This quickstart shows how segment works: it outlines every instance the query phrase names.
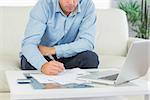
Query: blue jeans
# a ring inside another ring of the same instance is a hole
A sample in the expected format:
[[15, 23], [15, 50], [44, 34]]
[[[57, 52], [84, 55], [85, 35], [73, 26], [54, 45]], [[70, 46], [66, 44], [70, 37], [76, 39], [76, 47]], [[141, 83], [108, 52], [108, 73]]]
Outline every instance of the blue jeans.
[[[86, 52], [82, 52], [78, 54], [75, 56], [67, 58], [63, 58], [57, 59], [56, 56], [53, 56], [56, 60], [64, 64], [65, 68], [68, 69], [75, 68], [77, 67], [82, 69], [97, 68], [99, 64], [99, 60], [97, 54], [91, 51], [84, 51]], [[26, 58], [22, 55], [21, 58], [21, 69], [24, 70], [36, 70], [36, 68], [29, 63]], [[51, 59], [49, 57], [45, 56], [44, 57], [47, 61], [51, 61]]]

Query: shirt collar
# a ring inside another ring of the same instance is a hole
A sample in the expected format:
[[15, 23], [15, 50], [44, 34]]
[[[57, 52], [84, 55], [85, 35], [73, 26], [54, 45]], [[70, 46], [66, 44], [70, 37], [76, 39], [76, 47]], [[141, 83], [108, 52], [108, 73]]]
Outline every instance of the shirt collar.
[[[72, 11], [71, 15], [75, 15], [77, 13], [81, 12], [81, 9], [79, 1], [81, 0], [78, 1], [77, 9], [73, 12]], [[56, 12], [60, 12], [64, 14], [61, 8], [60, 9], [59, 0], [57, 0], [56, 7]]]

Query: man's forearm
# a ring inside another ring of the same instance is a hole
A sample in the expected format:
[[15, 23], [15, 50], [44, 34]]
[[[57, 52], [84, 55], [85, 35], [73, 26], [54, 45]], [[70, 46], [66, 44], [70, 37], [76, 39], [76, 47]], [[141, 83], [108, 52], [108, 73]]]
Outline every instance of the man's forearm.
[[56, 51], [54, 47], [49, 47], [50, 53], [50, 55], [55, 55], [56, 53]]
[[47, 61], [41, 54], [38, 49], [35, 45], [24, 45], [22, 48], [22, 54], [25, 56], [29, 63], [37, 69], [40, 70], [43, 64], [45, 64]]
[[48, 47], [40, 45], [38, 46], [40, 53], [41, 51], [41, 54], [45, 56], [50, 55], [55, 55], [56, 53], [56, 51], [54, 47]]
[[93, 50], [94, 46], [95, 45], [91, 42], [85, 39], [80, 39], [77, 41], [75, 41], [71, 43], [65, 44], [54, 46], [56, 50], [56, 54], [57, 58], [60, 58], [65, 57], [63, 58], [74, 56], [78, 53], [80, 53], [84, 51], [91, 50]]

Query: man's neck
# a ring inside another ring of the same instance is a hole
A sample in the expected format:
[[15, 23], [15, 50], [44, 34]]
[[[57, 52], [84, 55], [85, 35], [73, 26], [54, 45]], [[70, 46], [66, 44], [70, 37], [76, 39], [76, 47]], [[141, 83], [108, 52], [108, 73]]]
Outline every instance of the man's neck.
[[66, 16], [69, 16], [71, 12], [64, 12]]
[[77, 6], [76, 9], [74, 11], [70, 12], [66, 12], [62, 10], [65, 15], [68, 16], [73, 12], [75, 12], [77, 10]]

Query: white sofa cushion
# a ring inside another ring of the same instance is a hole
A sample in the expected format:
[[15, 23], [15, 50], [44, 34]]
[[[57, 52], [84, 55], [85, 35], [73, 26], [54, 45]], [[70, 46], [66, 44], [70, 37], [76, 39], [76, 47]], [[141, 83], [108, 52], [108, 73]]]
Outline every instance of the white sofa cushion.
[[8, 88], [7, 80], [5, 74], [6, 71], [11, 70], [19, 70], [19, 57], [15, 56], [13, 56], [7, 55], [9, 56], [5, 55], [0, 55], [0, 92], [5, 91], [9, 91], [9, 86]]
[[0, 7], [0, 41], [0, 91], [7, 91], [9, 90], [8, 87], [5, 74], [5, 71], [10, 70], [18, 70], [19, 62], [19, 53], [20, 51], [21, 41], [23, 38], [23, 36], [26, 24], [28, 19], [28, 15], [30, 11], [31, 7], [20, 7], [22, 8], [14, 7]]
[[101, 63], [99, 67], [102, 68], [116, 68], [120, 69], [122, 66], [126, 58], [126, 57], [121, 56], [117, 56], [105, 55], [98, 55], [100, 56], [99, 60], [100, 58], [100, 63]]
[[[19, 58], [18, 56], [6, 55], [0, 55], [0, 70], [6, 70], [11, 69], [15, 69], [19, 67], [19, 61], [20, 63]], [[6, 67], [5, 68], [5, 66], [6, 66]], [[15, 67], [12, 67], [13, 66]]]
[[125, 12], [124, 12], [121, 10], [117, 9], [113, 8], [115, 9], [98, 10], [97, 11], [97, 25], [96, 42], [96, 51], [100, 53], [100, 54], [107, 55], [124, 56], [126, 55], [127, 51], [128, 32], [128, 26]]
[[0, 96], [1, 100], [10, 100], [10, 93], [0, 93]]
[[26, 27], [26, 23], [28, 22], [28, 16], [30, 9], [30, 7], [20, 7], [22, 8], [15, 7], [11, 8], [13, 7], [1, 7], [0, 10], [2, 14], [0, 17], [0, 56], [1, 54], [8, 55], [14, 55], [18, 56], [19, 53], [21, 49], [20, 48], [22, 39], [23, 39], [25, 27]]

